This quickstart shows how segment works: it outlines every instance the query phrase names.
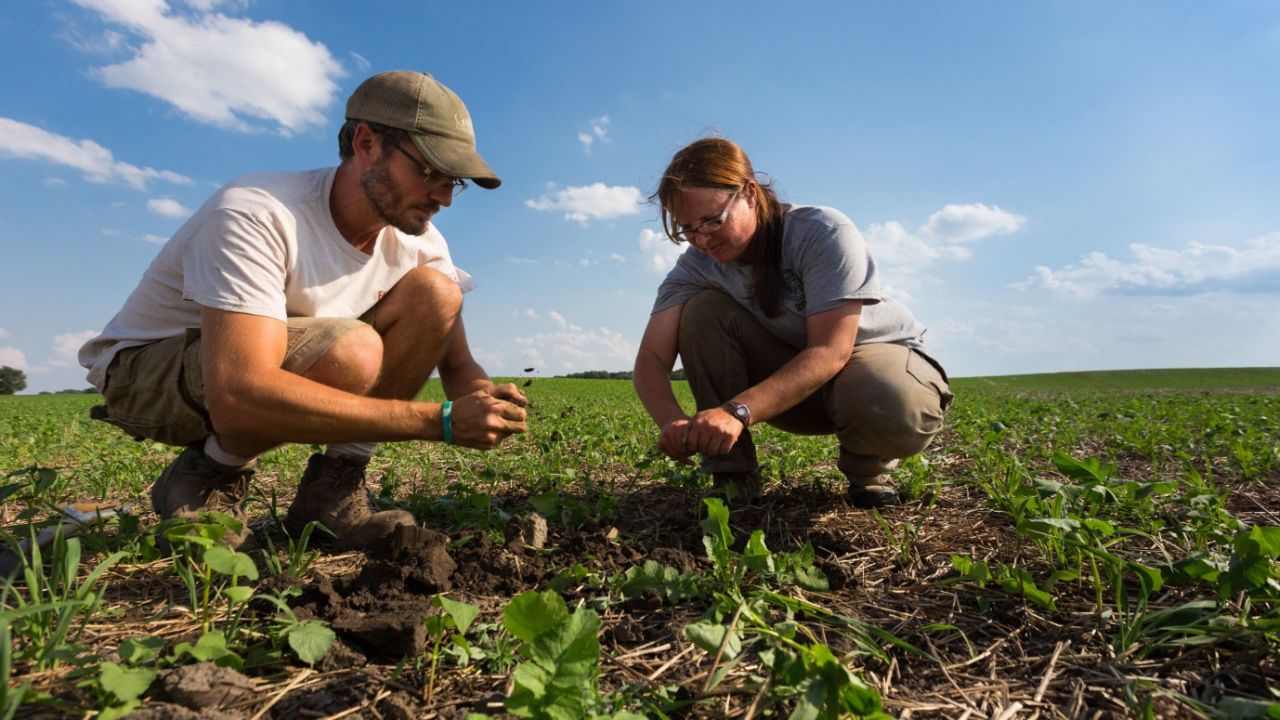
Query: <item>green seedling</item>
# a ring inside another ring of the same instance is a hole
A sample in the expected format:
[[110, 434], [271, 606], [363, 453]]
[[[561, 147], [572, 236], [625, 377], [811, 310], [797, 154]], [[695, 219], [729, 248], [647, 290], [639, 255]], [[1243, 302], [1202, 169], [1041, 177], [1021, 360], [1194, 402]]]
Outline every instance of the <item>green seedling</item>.
[[443, 595], [437, 595], [432, 601], [432, 606], [441, 610], [441, 614], [425, 617], [423, 622], [427, 629], [428, 637], [433, 640], [427, 692], [428, 702], [434, 697], [436, 672], [441, 653], [441, 645], [447, 638], [449, 642], [448, 651], [464, 666], [482, 657], [482, 653], [468, 642], [466, 634], [471, 625], [479, 615], [480, 610], [477, 606], [462, 602], [452, 600]]

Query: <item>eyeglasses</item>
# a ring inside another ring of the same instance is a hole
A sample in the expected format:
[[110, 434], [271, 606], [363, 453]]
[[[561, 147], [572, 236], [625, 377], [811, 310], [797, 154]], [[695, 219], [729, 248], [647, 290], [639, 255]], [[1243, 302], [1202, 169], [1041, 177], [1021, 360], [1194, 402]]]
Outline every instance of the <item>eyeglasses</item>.
[[427, 184], [441, 188], [449, 187], [453, 195], [461, 194], [469, 185], [465, 179], [451, 177], [432, 168], [424, 162], [419, 160], [405, 149], [397, 142], [391, 145], [412, 162], [422, 173]]
[[673, 234], [675, 240], [683, 242], [691, 242], [694, 235], [701, 234], [706, 235], [716, 232], [724, 224], [733, 205], [743, 188], [739, 187], [730, 197], [724, 208], [718, 216], [704, 221], [693, 227], [687, 227], [677, 226]]

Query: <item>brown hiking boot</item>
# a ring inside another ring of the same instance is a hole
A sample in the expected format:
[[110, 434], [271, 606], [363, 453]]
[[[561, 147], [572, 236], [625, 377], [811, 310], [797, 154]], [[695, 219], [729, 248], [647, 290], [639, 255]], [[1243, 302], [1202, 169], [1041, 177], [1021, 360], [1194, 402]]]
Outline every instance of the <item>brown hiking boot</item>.
[[849, 476], [850, 485], [848, 495], [850, 503], [856, 507], [866, 509], [877, 508], [899, 504], [899, 497], [896, 490], [889, 482], [889, 476], [886, 474], [867, 477]]
[[730, 502], [740, 502], [746, 504], [751, 504], [757, 501], [762, 494], [762, 481], [757, 471], [740, 471], [713, 473], [713, 490], [730, 494]]
[[415, 525], [413, 514], [403, 510], [373, 512], [364, 483], [367, 460], [331, 457], [314, 453], [311, 457], [285, 521], [286, 529], [296, 537], [300, 534], [308, 522], [317, 521], [335, 534], [343, 544], [353, 547], [362, 547], [391, 534], [397, 525]]
[[163, 519], [178, 517], [199, 520], [199, 511], [216, 511], [228, 514], [241, 524], [241, 530], [237, 533], [228, 528], [222, 539], [223, 544], [234, 550], [246, 549], [252, 545], [252, 532], [247, 525], [247, 517], [243, 504], [248, 492], [249, 483], [255, 472], [255, 462], [239, 468], [225, 466], [214, 462], [205, 455], [202, 441], [187, 447], [165, 470], [152, 486], [151, 495], [154, 511]]

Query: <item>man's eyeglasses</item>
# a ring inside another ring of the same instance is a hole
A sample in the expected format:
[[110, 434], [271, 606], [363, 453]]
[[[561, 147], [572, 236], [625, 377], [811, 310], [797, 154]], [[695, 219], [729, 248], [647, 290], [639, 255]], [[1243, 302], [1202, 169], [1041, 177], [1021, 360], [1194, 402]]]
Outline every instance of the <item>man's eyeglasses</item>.
[[674, 237], [677, 241], [686, 242], [691, 242], [693, 236], [699, 234], [706, 235], [716, 232], [724, 223], [736, 199], [744, 187], [739, 187], [730, 197], [724, 208], [718, 216], [707, 220], [693, 227], [677, 226], [674, 232]]
[[399, 143], [395, 142], [391, 145], [412, 162], [422, 173], [426, 183], [430, 186], [435, 186], [442, 189], [449, 186], [453, 195], [461, 194], [469, 186], [465, 179], [452, 177], [436, 170], [417, 158], [402, 147]]

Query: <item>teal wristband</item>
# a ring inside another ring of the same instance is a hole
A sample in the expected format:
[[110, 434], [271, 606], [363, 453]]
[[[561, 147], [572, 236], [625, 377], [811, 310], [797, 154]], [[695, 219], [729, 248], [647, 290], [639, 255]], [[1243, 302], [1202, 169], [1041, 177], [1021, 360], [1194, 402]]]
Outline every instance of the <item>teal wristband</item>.
[[452, 414], [452, 401], [445, 401], [442, 406], [442, 425], [444, 441], [449, 444], [454, 444], [451, 412]]

